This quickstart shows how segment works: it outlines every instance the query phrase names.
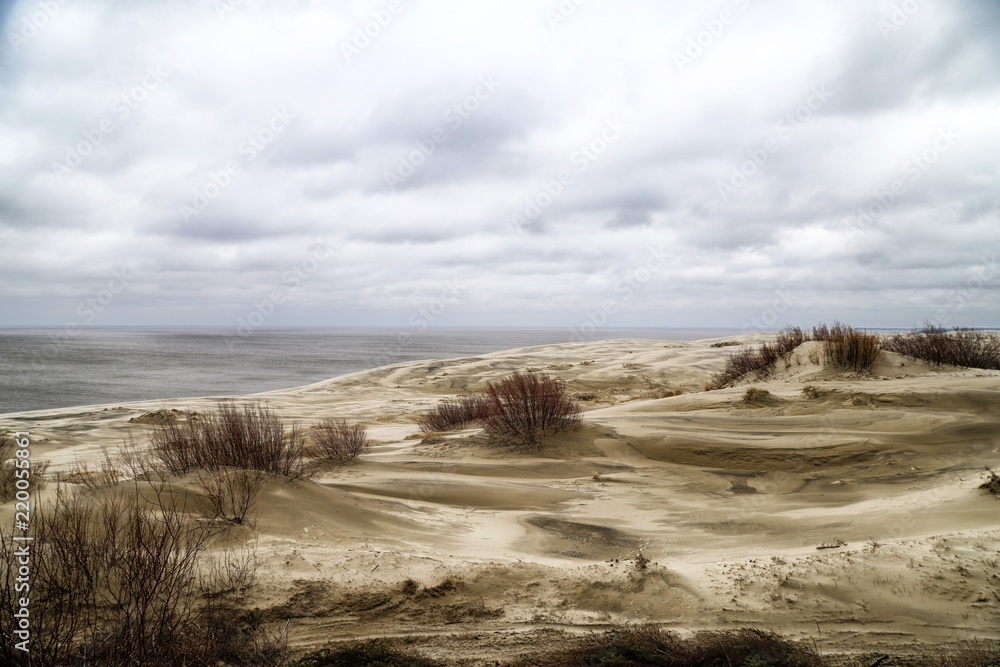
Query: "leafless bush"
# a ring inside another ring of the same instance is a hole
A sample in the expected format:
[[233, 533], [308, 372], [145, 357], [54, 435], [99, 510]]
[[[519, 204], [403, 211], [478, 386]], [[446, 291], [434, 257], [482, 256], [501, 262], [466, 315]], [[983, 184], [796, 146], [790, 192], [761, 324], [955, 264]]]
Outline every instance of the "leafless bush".
[[[0, 663], [15, 665], [57, 665], [80, 664], [111, 666], [212, 665], [236, 652], [250, 652], [233, 618], [234, 610], [220, 598], [206, 599], [208, 583], [217, 591], [234, 590], [245, 583], [246, 571], [237, 564], [205, 572], [201, 566], [210, 536], [208, 526], [190, 521], [180, 510], [161, 500], [163, 488], [137, 483], [99, 496], [70, 494], [65, 487], [58, 489], [53, 505], [36, 508], [32, 518], [31, 565], [27, 583], [31, 594], [31, 652], [27, 657], [7, 641], [0, 643]], [[0, 625], [12, 629], [22, 593], [15, 568], [5, 568], [0, 575]], [[23, 547], [4, 532], [0, 533], [0, 556], [6, 564], [16, 562], [16, 549]], [[273, 664], [238, 660], [233, 664]], [[242, 581], [231, 581], [235, 573], [241, 573]]]
[[235, 524], [243, 524], [247, 516], [253, 508], [264, 486], [271, 476], [266, 473], [258, 470], [234, 469], [214, 469], [206, 471], [199, 471], [198, 479], [208, 502], [208, 515], [210, 519], [220, 519]]
[[824, 322], [818, 325], [813, 327], [812, 339], [817, 341], [824, 342], [828, 340], [830, 336], [830, 329]]
[[952, 332], [927, 324], [923, 330], [894, 334], [886, 340], [885, 346], [888, 350], [930, 362], [936, 365], [947, 364], [966, 367], [994, 370], [1000, 370], [1000, 337], [987, 332], [957, 328]]
[[984, 489], [994, 495], [1000, 495], [1000, 475], [991, 469], [987, 467], [986, 471], [987, 477], [984, 483], [978, 488]]
[[371, 443], [367, 435], [367, 428], [362, 424], [348, 424], [344, 419], [338, 420], [328, 419], [313, 429], [311, 436], [312, 441], [315, 447], [315, 454], [318, 458], [340, 464], [349, 463], [370, 449]]
[[878, 336], [835, 322], [824, 343], [824, 352], [828, 363], [857, 372], [870, 372], [882, 357], [882, 345]]
[[0, 433], [0, 504], [5, 503], [15, 498], [20, 486], [28, 484], [34, 492], [43, 489], [47, 483], [46, 472], [49, 466], [49, 461], [34, 462], [26, 458], [18, 458], [15, 454], [17, 449], [15, 439], [8, 433]]
[[581, 420], [579, 405], [569, 397], [563, 382], [548, 375], [525, 372], [516, 372], [488, 384], [485, 398], [489, 405], [483, 420], [486, 432], [492, 436], [524, 446], [537, 446], [539, 433], [548, 430], [560, 431], [578, 426]]
[[728, 387], [749, 373], [757, 373], [769, 370], [773, 367], [776, 361], [784, 357], [804, 342], [808, 340], [808, 336], [798, 327], [786, 326], [777, 335], [773, 343], [764, 342], [757, 348], [745, 344], [741, 345], [740, 349], [728, 356], [724, 370], [712, 378], [712, 384], [717, 387]]
[[422, 432], [445, 431], [464, 428], [473, 422], [482, 422], [488, 417], [493, 404], [482, 396], [461, 397], [456, 400], [446, 400], [434, 408], [422, 421], [421, 428]]
[[307, 474], [308, 469], [303, 460], [304, 437], [294, 429], [286, 434], [283, 422], [268, 407], [258, 404], [245, 404], [240, 410], [230, 401], [222, 401], [216, 410], [196, 420], [190, 417], [185, 422], [164, 424], [153, 431], [151, 437], [153, 453], [172, 474], [181, 475], [196, 469], [232, 468], [258, 470], [285, 477], [299, 477]]

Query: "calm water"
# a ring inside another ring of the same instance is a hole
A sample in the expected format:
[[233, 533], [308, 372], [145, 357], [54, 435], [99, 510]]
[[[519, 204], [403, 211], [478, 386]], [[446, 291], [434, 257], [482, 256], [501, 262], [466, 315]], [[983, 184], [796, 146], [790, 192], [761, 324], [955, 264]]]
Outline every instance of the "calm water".
[[[354, 372], [402, 361], [467, 356], [526, 346], [570, 342], [572, 333], [569, 329], [515, 328], [453, 328], [400, 330], [395, 328], [258, 330], [245, 337], [235, 336], [232, 329], [165, 329], [111, 328], [80, 330], [71, 336], [57, 329], [0, 329], [0, 413], [166, 398], [202, 396], [233, 396], [299, 386]], [[703, 329], [608, 329], [599, 330], [599, 339], [694, 340], [738, 334], [739, 330]]]

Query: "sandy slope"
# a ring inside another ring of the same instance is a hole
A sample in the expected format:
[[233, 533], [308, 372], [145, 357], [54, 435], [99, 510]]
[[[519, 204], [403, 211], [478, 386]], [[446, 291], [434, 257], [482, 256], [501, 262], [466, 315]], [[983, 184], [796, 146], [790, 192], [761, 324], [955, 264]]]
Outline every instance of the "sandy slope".
[[[272, 619], [292, 618], [292, 642], [309, 648], [350, 637], [406, 635], [431, 655], [497, 658], [558, 640], [562, 632], [626, 621], [654, 621], [683, 631], [751, 625], [815, 639], [823, 651], [914, 651], [920, 646], [977, 637], [1000, 638], [1000, 502], [977, 489], [985, 465], [1000, 465], [1000, 372], [935, 368], [890, 353], [870, 377], [848, 376], [819, 364], [814, 342], [799, 347], [785, 367], [752, 384], [771, 393], [754, 402], [742, 399], [747, 386], [707, 392], [703, 388], [729, 352], [711, 342], [608, 341], [528, 348], [463, 359], [398, 364], [295, 389], [259, 395], [287, 420], [309, 425], [330, 416], [365, 422], [378, 445], [362, 462], [308, 483], [271, 483], [260, 503], [261, 605]], [[442, 398], [479, 390], [489, 380], [528, 367], [561, 377], [584, 402], [586, 424], [578, 431], [552, 437], [540, 452], [526, 454], [489, 446], [476, 430], [423, 436], [416, 425], [419, 415]], [[31, 430], [36, 458], [50, 458], [58, 469], [116, 443], [130, 428], [141, 441], [151, 426], [128, 421], [156, 408], [205, 411], [211, 399], [164, 401], [1, 415], [0, 429]], [[632, 561], [640, 551], [653, 562], [641, 571]], [[840, 539], [846, 546], [817, 550]]]

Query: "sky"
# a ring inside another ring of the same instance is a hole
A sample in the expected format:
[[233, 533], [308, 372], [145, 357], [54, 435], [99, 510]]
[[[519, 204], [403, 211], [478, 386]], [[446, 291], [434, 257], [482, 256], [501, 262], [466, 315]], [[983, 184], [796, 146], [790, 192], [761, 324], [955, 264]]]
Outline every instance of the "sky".
[[1000, 1], [728, 0], [716, 2], [569, 0], [282, 0], [33, 0], [0, 5], [0, 326], [206, 325], [241, 329], [293, 326], [564, 326], [594, 334], [604, 327], [724, 327], [751, 331], [837, 320], [865, 327], [1000, 326]]

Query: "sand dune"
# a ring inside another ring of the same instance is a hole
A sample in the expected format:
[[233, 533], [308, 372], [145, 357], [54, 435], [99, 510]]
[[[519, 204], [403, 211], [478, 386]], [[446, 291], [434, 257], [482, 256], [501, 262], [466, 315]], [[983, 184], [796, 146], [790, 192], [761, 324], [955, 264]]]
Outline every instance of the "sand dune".
[[[311, 648], [344, 638], [407, 634], [430, 655], [499, 658], [567, 632], [625, 621], [651, 621], [684, 631], [752, 625], [815, 639], [822, 651], [917, 651], [921, 645], [1000, 636], [1000, 502], [979, 490], [984, 466], [1000, 464], [1000, 372], [935, 367], [890, 353], [871, 375], [846, 374], [822, 364], [814, 343], [806, 343], [769, 377], [752, 384], [763, 392], [745, 399], [746, 386], [703, 391], [729, 351], [713, 342], [603, 341], [512, 350], [470, 358], [405, 363], [254, 397], [266, 401], [286, 420], [308, 426], [331, 416], [364, 422], [378, 445], [362, 461], [309, 482], [270, 483], [260, 501], [260, 605], [271, 619], [292, 618], [292, 643]], [[491, 447], [476, 429], [426, 435], [419, 433], [418, 417], [440, 400], [481, 390], [490, 379], [528, 367], [562, 378], [584, 406], [585, 426], [547, 439], [538, 453]], [[0, 415], [0, 429], [31, 430], [36, 458], [51, 459], [56, 470], [93, 456], [131, 431], [140, 440], [155, 426], [142, 416], [160, 409], [205, 411], [213, 399], [190, 399]], [[633, 563], [640, 552], [652, 562], [643, 570]]]

